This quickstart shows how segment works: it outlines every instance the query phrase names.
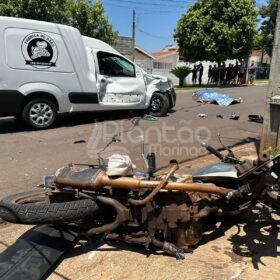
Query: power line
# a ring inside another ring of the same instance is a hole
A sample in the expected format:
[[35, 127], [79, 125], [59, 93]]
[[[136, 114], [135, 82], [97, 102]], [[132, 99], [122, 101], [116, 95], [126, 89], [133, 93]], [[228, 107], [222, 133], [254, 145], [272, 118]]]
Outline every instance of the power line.
[[[145, 2], [140, 2], [133, 0], [108, 0], [112, 2], [117, 2], [123, 4], [137, 5], [148, 7], [150, 6], [157, 7], [167, 7], [171, 8], [178, 7], [186, 7], [187, 3], [186, 1], [186, 5], [180, 4], [179, 6], [178, 3], [172, 2], [174, 5], [170, 4], [155, 3]], [[177, 6], [174, 6], [175, 4]], [[168, 2], [170, 3], [170, 1]]]
[[157, 0], [159, 1], [166, 2], [181, 3], [185, 4], [185, 3], [189, 4], [187, 3], [193, 3], [196, 1], [194, 0], [190, 0], [186, 1], [182, 0]]
[[178, 13], [183, 12], [186, 10], [176, 10], [172, 9], [172, 11], [166, 9], [162, 10], [155, 9], [151, 8], [140, 7], [126, 6], [109, 2], [106, 2], [111, 0], [108, 0], [106, 1], [102, 1], [105, 3], [109, 5], [114, 7], [128, 9], [128, 10], [132, 10], [134, 9], [142, 12], [139, 14], [154, 14], [155, 12], [158, 13]]
[[165, 40], [169, 40], [173, 38], [171, 37], [167, 37], [155, 35], [145, 31], [141, 29], [137, 26], [136, 25], [136, 29], [140, 32], [148, 36], [155, 38]]

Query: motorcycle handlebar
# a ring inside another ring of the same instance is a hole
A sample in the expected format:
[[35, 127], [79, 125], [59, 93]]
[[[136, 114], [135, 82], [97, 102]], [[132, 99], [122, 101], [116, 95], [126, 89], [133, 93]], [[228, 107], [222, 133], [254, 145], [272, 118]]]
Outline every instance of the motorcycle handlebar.
[[222, 160], [224, 157], [220, 152], [213, 147], [208, 144], [203, 142], [202, 145], [204, 147], [211, 153], [215, 155], [217, 157]]

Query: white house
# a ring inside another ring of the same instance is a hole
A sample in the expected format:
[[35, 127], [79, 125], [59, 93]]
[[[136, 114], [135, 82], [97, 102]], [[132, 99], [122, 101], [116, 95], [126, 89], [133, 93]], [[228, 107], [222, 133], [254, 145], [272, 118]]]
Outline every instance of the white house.
[[153, 62], [155, 58], [149, 53], [143, 49], [139, 47], [135, 46], [134, 53], [134, 62], [148, 73], [150, 73], [150, 75], [153, 71]]

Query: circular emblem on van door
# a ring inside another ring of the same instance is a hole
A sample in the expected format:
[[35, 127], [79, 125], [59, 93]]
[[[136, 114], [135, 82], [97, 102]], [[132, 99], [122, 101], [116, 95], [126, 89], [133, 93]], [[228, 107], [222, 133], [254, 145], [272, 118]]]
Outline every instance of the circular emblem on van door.
[[35, 32], [31, 33], [24, 38], [22, 44], [22, 53], [24, 57], [26, 64], [38, 69], [45, 69], [56, 66], [58, 56], [58, 52], [57, 47], [53, 39], [49, 36], [43, 33]]

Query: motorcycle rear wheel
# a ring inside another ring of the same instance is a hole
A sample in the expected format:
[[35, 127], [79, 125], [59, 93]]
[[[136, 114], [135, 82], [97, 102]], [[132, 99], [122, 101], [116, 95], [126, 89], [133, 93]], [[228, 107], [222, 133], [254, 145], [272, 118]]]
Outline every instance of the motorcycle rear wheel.
[[30, 192], [25, 192], [12, 195], [5, 198], [0, 202], [0, 218], [10, 223], [35, 225], [40, 224], [60, 224], [78, 221], [90, 218], [99, 211], [99, 207], [96, 202], [90, 199], [84, 199], [50, 203], [46, 203], [46, 196], [44, 191], [32, 191]]

